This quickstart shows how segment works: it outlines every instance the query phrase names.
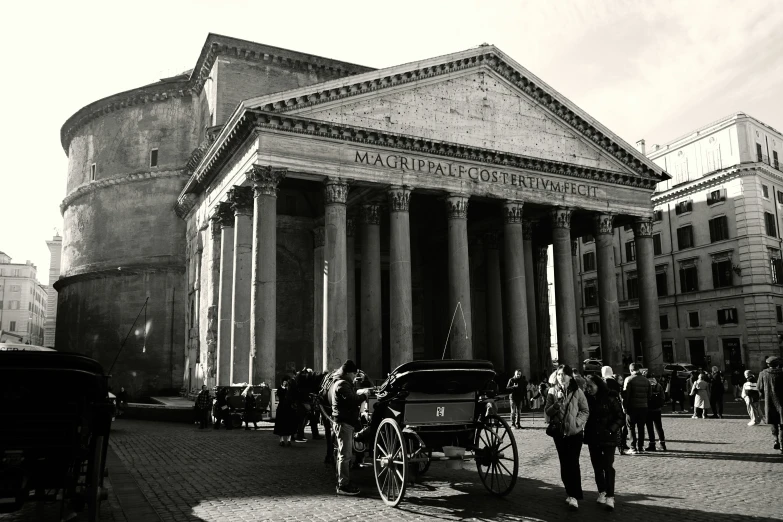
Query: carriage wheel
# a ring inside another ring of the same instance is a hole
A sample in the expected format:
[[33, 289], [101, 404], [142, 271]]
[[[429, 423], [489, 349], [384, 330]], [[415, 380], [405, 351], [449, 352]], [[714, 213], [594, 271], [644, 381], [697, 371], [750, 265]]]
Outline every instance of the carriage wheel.
[[104, 461], [103, 462], [104, 448], [104, 436], [96, 436], [94, 439], [94, 444], [91, 450], [90, 460], [88, 463], [87, 488], [88, 522], [98, 522], [100, 515], [100, 505], [102, 498], [102, 489]]
[[384, 502], [388, 505], [393, 507], [397, 506], [404, 496], [408, 478], [408, 456], [404, 439], [397, 422], [393, 419], [387, 418], [382, 421], [377, 430], [374, 443], [373, 466], [377, 488]]
[[432, 452], [431, 448], [421, 446], [419, 439], [414, 436], [406, 434], [406, 438], [408, 450], [408, 459], [426, 456], [427, 460], [424, 462], [414, 463], [410, 464], [412, 482], [414, 481], [416, 476], [422, 475], [427, 472], [430, 466]]
[[514, 487], [517, 480], [518, 466], [518, 451], [513, 433], [506, 421], [500, 417], [492, 414], [479, 421], [475, 435], [475, 453], [478, 472], [485, 487], [492, 493], [499, 496], [507, 495]]

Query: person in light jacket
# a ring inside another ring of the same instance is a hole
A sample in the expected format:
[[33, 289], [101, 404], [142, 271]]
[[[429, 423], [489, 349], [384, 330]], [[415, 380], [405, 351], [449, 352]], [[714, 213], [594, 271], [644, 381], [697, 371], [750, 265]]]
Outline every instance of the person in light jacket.
[[583, 499], [579, 459], [583, 443], [583, 431], [589, 415], [589, 409], [586, 397], [573, 378], [573, 369], [567, 365], [559, 365], [556, 374], [556, 383], [547, 392], [545, 412], [548, 417], [560, 422], [563, 430], [562, 436], [554, 439], [560, 463], [561, 479], [564, 485], [568, 496], [566, 502], [572, 510], [578, 509], [578, 501]]
[[760, 394], [758, 390], [756, 378], [750, 370], [746, 370], [744, 374], [746, 381], [743, 386], [741, 392], [741, 398], [745, 401], [750, 419], [747, 425], [752, 426], [757, 424], [766, 423], [766, 421], [760, 400]]
[[709, 394], [709, 384], [706, 380], [706, 373], [700, 373], [696, 382], [694, 382], [690, 392], [690, 395], [694, 397], [694, 413], [692, 418], [699, 418], [706, 419], [710, 401]]

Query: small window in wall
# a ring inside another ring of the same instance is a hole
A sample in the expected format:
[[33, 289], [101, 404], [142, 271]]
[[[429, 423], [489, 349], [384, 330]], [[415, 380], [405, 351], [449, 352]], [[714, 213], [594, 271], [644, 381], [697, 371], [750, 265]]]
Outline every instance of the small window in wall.
[[771, 237], [777, 237], [776, 228], [776, 222], [775, 217], [772, 213], [766, 212], [764, 214], [765, 218], [766, 234]]
[[687, 201], [682, 201], [676, 204], [675, 211], [676, 215], [679, 215], [693, 211], [692, 210], [692, 200], [685, 200]]
[[762, 184], [762, 194], [765, 199], [769, 199], [769, 190], [767, 185]]
[[157, 167], [158, 165], [158, 149], [152, 149], [150, 152], [150, 167]]
[[681, 290], [683, 293], [694, 292], [698, 291], [698, 273], [696, 265], [692, 264], [693, 265], [685, 265], [680, 268], [680, 280]]
[[587, 325], [587, 333], [590, 335], [595, 335], [599, 334], [600, 328], [600, 327], [598, 322], [588, 322]]
[[638, 299], [638, 278], [635, 276], [627, 278], [627, 289], [628, 299]]
[[783, 192], [779, 191], [777, 191], [777, 201], [779, 204], [783, 204]]
[[779, 305], [776, 305], [776, 312], [777, 322], [779, 323], [783, 323], [783, 306]]
[[626, 262], [631, 262], [636, 260], [635, 241], [629, 241], [625, 243], [626, 257]]
[[90, 167], [90, 181], [95, 181], [96, 177], [97, 168], [97, 164], [93, 163]]
[[724, 240], [729, 238], [727, 216], [718, 216], [708, 221], [709, 225], [710, 239], [711, 243], [718, 241]]
[[661, 255], [662, 253], [662, 248], [661, 235], [662, 234], [658, 233], [653, 235], [652, 240], [653, 238], [653, 245], [654, 255]]
[[668, 330], [669, 328], [669, 323], [668, 316], [667, 314], [663, 314], [659, 316], [660, 325], [660, 329], [663, 330]]
[[762, 162], [763, 160], [762, 148], [761, 144], [757, 143], [756, 142], [757, 162]]
[[725, 201], [726, 197], [726, 193], [725, 189], [719, 189], [710, 192], [707, 198], [707, 204], [710, 205]]
[[668, 288], [666, 272], [656, 272], [656, 279], [657, 297], [663, 297], [668, 295]]
[[595, 284], [587, 284], [584, 291], [585, 295], [585, 306], [597, 306], [597, 290]]
[[732, 286], [732, 264], [730, 259], [724, 259], [720, 260], [714, 260], [712, 264], [713, 286], [717, 288]]
[[725, 309], [719, 309], [717, 312], [718, 325], [731, 324], [738, 324], [737, 313], [737, 308], [727, 308]]
[[9, 330], [13, 332], [14, 331], [16, 331], [16, 321], [10, 321], [10, 323]]
[[587, 272], [588, 271], [592, 271], [596, 269], [595, 264], [595, 252], [588, 252], [583, 254], [583, 271]]
[[694, 247], [693, 233], [693, 229], [692, 225], [687, 225], [677, 229], [678, 249], [682, 250], [685, 249]]
[[780, 250], [770, 248], [769, 251], [770, 263], [772, 279], [772, 284], [783, 285], [783, 260], [781, 260]]
[[773, 151], [773, 164], [774, 168], [780, 170], [778, 155], [777, 151]]
[[699, 327], [700, 325], [700, 321], [699, 312], [697, 311], [687, 312], [688, 323], [688, 327], [693, 328]]
[[655, 210], [653, 213], [653, 221], [655, 222], [659, 222], [663, 220], [663, 211], [661, 210]]

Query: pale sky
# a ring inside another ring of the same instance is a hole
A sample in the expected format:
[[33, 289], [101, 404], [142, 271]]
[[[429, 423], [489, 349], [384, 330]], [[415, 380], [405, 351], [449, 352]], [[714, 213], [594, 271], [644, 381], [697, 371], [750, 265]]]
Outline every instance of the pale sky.
[[1, 8], [5, 70], [0, 88], [7, 116], [0, 132], [2, 146], [0, 248], [17, 262], [34, 261], [40, 282], [48, 283], [49, 252], [44, 242], [63, 226], [58, 204], [65, 198], [67, 158], [60, 145], [59, 130], [69, 116], [95, 100], [191, 69], [209, 32], [374, 67], [382, 68], [471, 48], [485, 42], [495, 45], [632, 145], [643, 137], [649, 145], [668, 142], [694, 129], [741, 110], [783, 131], [783, 0], [707, 1], [623, 1], [585, 0], [449, 1], [339, 2], [310, 1], [170, 0], [120, 2], [79, 0], [40, 2], [29, 0]]

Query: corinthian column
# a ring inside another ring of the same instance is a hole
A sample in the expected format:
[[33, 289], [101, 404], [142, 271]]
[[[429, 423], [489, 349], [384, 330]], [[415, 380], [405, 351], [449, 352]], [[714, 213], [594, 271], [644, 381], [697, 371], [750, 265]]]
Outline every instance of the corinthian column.
[[313, 350], [314, 348], [313, 366], [317, 371], [322, 372], [328, 369], [325, 363], [324, 352], [324, 310], [326, 309], [325, 302], [325, 286], [324, 282], [325, 276], [324, 254], [325, 236], [325, 231], [324, 227], [317, 227], [313, 229], [314, 241], [314, 280], [314, 295], [313, 324], [314, 328], [313, 335]]
[[645, 364], [657, 374], [660, 375], [663, 365], [659, 310], [657, 292], [652, 234], [653, 230], [653, 223], [651, 218], [638, 218], [633, 225], [637, 257], [636, 261], [637, 265], [639, 292], [639, 303], [641, 319], [642, 343]]
[[609, 214], [597, 214], [595, 218], [595, 227], [594, 231], [596, 246], [596, 255], [599, 303], [601, 343], [602, 358], [605, 364], [612, 366], [614, 372], [620, 375], [627, 370], [622, 368], [621, 334], [617, 288], [615, 273], [615, 261], [613, 243], [613, 216]]
[[347, 358], [356, 361], [356, 312], [355, 289], [355, 223], [353, 218], [347, 218], [346, 227], [347, 232], [346, 251], [347, 295]]
[[276, 379], [276, 233], [276, 220], [277, 186], [287, 174], [287, 170], [267, 166], [253, 165], [246, 175], [253, 184], [255, 200], [252, 255], [253, 291], [251, 295], [250, 353], [253, 360], [251, 382], [257, 384], [263, 382], [271, 387], [275, 387]]
[[[472, 340], [472, 323], [470, 294], [469, 249], [467, 231], [467, 219], [468, 197], [463, 195], [451, 195], [446, 198], [448, 223], [448, 248], [449, 312], [454, 318], [451, 325], [450, 350], [452, 359], [473, 359]], [[461, 311], [457, 311], [458, 303], [461, 307]]]
[[521, 369], [523, 376], [530, 377], [530, 351], [528, 327], [528, 320], [525, 267], [524, 262], [524, 240], [522, 222], [523, 203], [519, 201], [506, 201], [503, 206], [505, 247], [504, 251], [505, 269], [506, 309], [505, 309], [509, 335], [508, 345], [509, 351], [508, 356], [509, 370]]
[[577, 339], [577, 352], [579, 360], [581, 361], [583, 357], [582, 349], [584, 349], [583, 338], [583, 330], [581, 318], [581, 302], [582, 304], [579, 280], [578, 240], [574, 240], [571, 242], [572, 264], [572, 276], [574, 287], [574, 305], [577, 328], [576, 327]]
[[488, 352], [488, 358], [498, 372], [503, 372], [505, 368], [504, 351], [503, 318], [499, 246], [499, 233], [494, 231], [485, 234], [487, 291], [486, 308]]
[[402, 364], [413, 360], [412, 309], [411, 266], [410, 228], [409, 217], [409, 205], [411, 190], [406, 187], [394, 186], [389, 189], [390, 223], [390, 359], [392, 370]]
[[536, 301], [535, 290], [536, 282], [533, 257], [533, 223], [528, 220], [522, 220], [523, 240], [523, 249], [525, 280], [525, 288], [528, 323], [528, 338], [530, 357], [530, 367], [531, 375], [527, 375], [528, 379], [531, 379], [533, 373], [537, 373], [539, 369], [538, 330], [538, 322], [536, 314]]
[[324, 192], [325, 214], [325, 249], [324, 254], [327, 273], [327, 334], [324, 361], [329, 369], [339, 368], [348, 358], [348, 337], [347, 296], [348, 292], [347, 269], [347, 226], [346, 206], [348, 190], [348, 184], [342, 180], [330, 178], [325, 183]]
[[235, 219], [234, 234], [234, 257], [232, 307], [232, 323], [233, 327], [231, 339], [232, 350], [231, 357], [231, 382], [250, 382], [250, 313], [252, 281], [252, 254], [253, 232], [252, 224], [253, 204], [253, 191], [252, 187], [234, 186], [228, 193], [228, 199], [234, 212]]
[[579, 358], [577, 342], [577, 326], [576, 319], [570, 229], [571, 208], [557, 208], [551, 212], [555, 282], [556, 316], [558, 345], [558, 359], [560, 364], [567, 364], [575, 369], [579, 368]]
[[362, 206], [362, 220], [360, 228], [360, 242], [362, 251], [361, 260], [361, 279], [360, 286], [361, 300], [361, 341], [360, 345], [362, 369], [373, 379], [378, 379], [382, 377], [382, 316], [381, 283], [380, 232], [380, 206], [375, 204], [370, 204]]
[[217, 315], [218, 319], [217, 330], [217, 385], [231, 385], [231, 338], [233, 329], [232, 322], [232, 315], [233, 305], [232, 300], [233, 286], [234, 244], [234, 223], [235, 219], [233, 210], [228, 202], [220, 202], [217, 206], [216, 215], [220, 228], [221, 239], [220, 244], [221, 251], [220, 256], [220, 275], [218, 285], [218, 308]]
[[207, 352], [205, 383], [210, 389], [216, 385], [217, 371], [217, 345], [218, 311], [220, 277], [221, 249], [221, 226], [216, 210], [210, 218], [211, 246], [209, 257], [209, 274], [207, 320], [207, 330], [206, 334]]

